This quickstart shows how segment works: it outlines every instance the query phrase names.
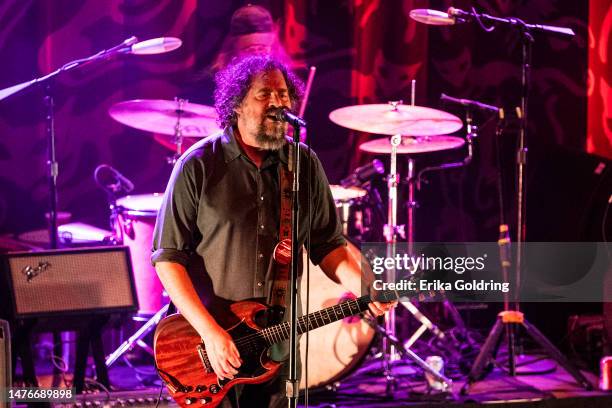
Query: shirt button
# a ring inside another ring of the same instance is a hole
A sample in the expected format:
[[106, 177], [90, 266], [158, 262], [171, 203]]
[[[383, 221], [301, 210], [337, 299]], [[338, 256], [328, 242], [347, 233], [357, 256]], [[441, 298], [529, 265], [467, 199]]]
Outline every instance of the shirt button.
[[262, 225], [264, 224], [260, 225], [260, 229], [264, 229], [264, 225]]
[[257, 281], [257, 286], [260, 287], [264, 286], [263, 285], [263, 282], [259, 281], [258, 283]]
[[260, 259], [263, 259], [264, 255], [261, 253], [258, 255]]
[[264, 196], [262, 196], [264, 195], [260, 196], [260, 200], [263, 201], [264, 200]]

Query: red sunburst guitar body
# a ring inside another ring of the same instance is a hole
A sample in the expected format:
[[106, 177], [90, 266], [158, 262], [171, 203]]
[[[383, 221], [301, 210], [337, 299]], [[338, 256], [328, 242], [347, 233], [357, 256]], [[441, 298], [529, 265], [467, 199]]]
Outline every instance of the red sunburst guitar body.
[[265, 306], [256, 302], [245, 301], [231, 304], [231, 312], [238, 318], [238, 323], [228, 327], [220, 320], [219, 324], [227, 330], [237, 344], [243, 363], [234, 379], [220, 381], [210, 367], [201, 338], [188, 322], [180, 315], [176, 314], [163, 319], [157, 327], [155, 335], [155, 358], [158, 372], [166, 384], [171, 395], [180, 406], [199, 406], [216, 407], [234, 385], [242, 383], [254, 384], [264, 382], [274, 377], [281, 364], [269, 359], [267, 350], [269, 346], [255, 337], [250, 343], [239, 340], [251, 337], [262, 329], [255, 324], [256, 313], [266, 310]]

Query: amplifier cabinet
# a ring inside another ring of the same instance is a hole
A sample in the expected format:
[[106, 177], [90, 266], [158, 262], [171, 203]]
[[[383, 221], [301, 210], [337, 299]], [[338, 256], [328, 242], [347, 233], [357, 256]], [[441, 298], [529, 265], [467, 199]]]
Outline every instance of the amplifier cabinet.
[[33, 252], [16, 252], [0, 255], [0, 298], [4, 299], [3, 309], [9, 320], [16, 319], [73, 315], [97, 313], [134, 312], [139, 308], [135, 290], [129, 247], [110, 246]]

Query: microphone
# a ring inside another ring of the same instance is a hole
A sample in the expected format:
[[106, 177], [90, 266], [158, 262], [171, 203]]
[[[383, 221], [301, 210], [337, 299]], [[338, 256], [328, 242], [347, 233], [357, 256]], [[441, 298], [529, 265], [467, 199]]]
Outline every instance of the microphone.
[[448, 13], [436, 10], [428, 9], [414, 9], [409, 12], [410, 17], [414, 20], [425, 24], [442, 26], [445, 25], [453, 25], [459, 23], [464, 22], [464, 20]]
[[[178, 48], [182, 45], [182, 41], [178, 38], [174, 37], [161, 37], [138, 42], [138, 38], [133, 36], [125, 40], [119, 47], [123, 47], [115, 51], [122, 54], [147, 55], [159, 54], [172, 51]], [[112, 48], [110, 52], [114, 51]]]
[[374, 176], [384, 173], [384, 165], [380, 160], [376, 159], [370, 163], [360, 167], [356, 168], [351, 175], [341, 180], [341, 185], [346, 188], [353, 187], [357, 187], [362, 185], [366, 182], [370, 181]]
[[442, 93], [440, 97], [440, 100], [449, 102], [464, 106], [469, 107], [475, 108], [488, 111], [497, 112], [501, 109], [500, 108], [490, 105], [473, 100], [467, 99], [455, 98]]
[[296, 127], [300, 127], [305, 128], [307, 125], [306, 121], [291, 112], [285, 108], [280, 108], [271, 114], [276, 120], [286, 122], [295, 128]]
[[109, 165], [103, 164], [97, 167], [94, 172], [94, 178], [97, 184], [106, 191], [112, 194], [127, 193], [131, 192], [134, 188], [134, 184], [127, 178], [118, 171]]

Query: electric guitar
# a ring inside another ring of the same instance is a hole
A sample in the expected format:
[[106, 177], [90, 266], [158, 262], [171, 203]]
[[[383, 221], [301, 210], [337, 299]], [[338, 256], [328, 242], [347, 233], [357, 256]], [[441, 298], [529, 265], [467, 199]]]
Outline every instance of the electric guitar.
[[[289, 339], [291, 326], [286, 322], [263, 328], [257, 325], [255, 318], [268, 309], [265, 305], [251, 301], [242, 301], [231, 304], [230, 309], [234, 321], [217, 320], [220, 325], [225, 328], [234, 341], [243, 362], [234, 378], [230, 380], [218, 378], [212, 369], [202, 339], [192, 327], [181, 315], [177, 314], [164, 318], [157, 327], [154, 338], [155, 360], [158, 373], [165, 383], [172, 398], [182, 407], [193, 406], [216, 407], [234, 385], [242, 383], [250, 384], [261, 383], [274, 377], [281, 364], [270, 359], [268, 350], [273, 345]], [[368, 295], [359, 298], [348, 300], [338, 304], [298, 318], [297, 330], [300, 334], [366, 311], [371, 300]], [[436, 292], [411, 292], [402, 296], [421, 301], [434, 297]], [[390, 301], [398, 299], [398, 292], [379, 292], [375, 300]]]

